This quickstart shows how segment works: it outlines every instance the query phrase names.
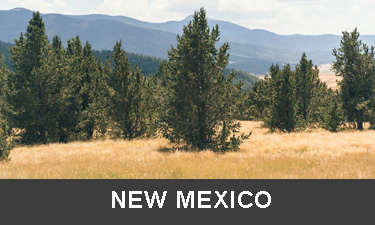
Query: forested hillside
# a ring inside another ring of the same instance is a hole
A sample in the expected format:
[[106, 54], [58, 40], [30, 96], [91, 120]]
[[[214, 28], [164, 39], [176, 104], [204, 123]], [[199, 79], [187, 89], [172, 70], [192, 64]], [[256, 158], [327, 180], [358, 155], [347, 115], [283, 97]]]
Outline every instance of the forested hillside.
[[[126, 54], [132, 67], [133, 66], [137, 65], [142, 72], [142, 74], [148, 76], [157, 72], [160, 63], [163, 62], [163, 59], [152, 56], [148, 56], [140, 54], [132, 53], [127, 52]], [[240, 80], [244, 83], [244, 88], [247, 89], [251, 88], [256, 82], [260, 80], [250, 73], [239, 70], [234, 70], [237, 75], [235, 79], [236, 82]], [[13, 45], [11, 44], [0, 41], [0, 50], [4, 57], [4, 61], [5, 65], [11, 68], [11, 64], [10, 53], [9, 48]], [[94, 56], [101, 58], [102, 63], [104, 64], [108, 55], [112, 62], [113, 61], [112, 56], [114, 50], [93, 50]], [[225, 75], [229, 75], [229, 74], [232, 69], [226, 69], [224, 72]]]

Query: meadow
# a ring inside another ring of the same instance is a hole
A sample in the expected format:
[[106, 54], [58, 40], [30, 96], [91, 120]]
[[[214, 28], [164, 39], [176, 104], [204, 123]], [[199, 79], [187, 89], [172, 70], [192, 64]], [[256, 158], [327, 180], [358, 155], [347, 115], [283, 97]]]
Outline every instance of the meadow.
[[76, 142], [65, 144], [54, 144], [34, 146], [18, 146], [12, 152], [10, 162], [0, 164], [0, 178], [43, 178], [67, 178], [90, 179], [94, 178], [103, 179], [112, 178], [149, 179], [178, 179], [185, 178], [189, 179], [204, 178], [210, 179], [217, 178], [249, 178], [253, 179], [306, 178], [375, 178], [375, 131], [361, 131], [348, 130], [337, 133], [333, 133], [320, 129], [296, 133], [268, 133], [267, 129], [261, 127], [261, 122], [242, 121], [242, 131], [253, 131], [253, 135], [241, 146], [240, 151], [223, 154], [219, 154], [208, 151], [198, 152], [165, 151], [172, 146], [164, 139], [135, 140], [131, 141], [121, 140], [99, 140], [87, 142]]

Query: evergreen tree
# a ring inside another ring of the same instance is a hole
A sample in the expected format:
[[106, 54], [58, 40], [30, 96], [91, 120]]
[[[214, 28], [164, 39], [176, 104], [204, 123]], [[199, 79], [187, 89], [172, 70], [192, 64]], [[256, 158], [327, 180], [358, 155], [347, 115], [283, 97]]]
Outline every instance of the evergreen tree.
[[130, 64], [125, 52], [121, 47], [122, 45], [120, 40], [114, 47], [113, 57], [114, 63], [111, 74], [109, 78], [109, 84], [112, 90], [110, 114], [116, 128], [120, 131], [120, 135], [130, 140], [134, 138], [139, 137], [145, 134], [147, 130], [148, 109], [148, 105], [149, 94], [146, 87], [146, 78], [141, 73], [137, 66], [134, 66], [132, 70]]
[[5, 95], [7, 87], [7, 80], [10, 73], [9, 69], [5, 66], [3, 56], [0, 51], [0, 106], [1, 104], [0, 112], [0, 116], [5, 113], [5, 106], [6, 102], [5, 99]]
[[319, 72], [318, 68], [313, 66], [312, 60], [308, 60], [305, 53], [303, 53], [302, 57], [299, 63], [296, 67], [295, 75], [296, 79], [296, 98], [298, 106], [297, 107], [297, 112], [299, 116], [300, 114], [301, 120], [301, 126], [304, 127], [308, 126], [311, 122], [318, 122], [314, 121], [311, 115], [315, 109], [311, 107], [312, 105], [312, 101], [317, 97], [317, 93], [320, 82], [319, 77]]
[[14, 146], [14, 142], [11, 136], [10, 135], [11, 131], [8, 126], [6, 122], [1, 117], [0, 119], [0, 162], [5, 162], [10, 160], [10, 152], [13, 148]]
[[106, 99], [104, 95], [106, 95], [105, 91], [107, 90], [106, 82], [102, 66], [100, 60], [96, 60], [91, 47], [90, 43], [86, 42], [85, 46], [83, 48], [81, 69], [81, 73], [82, 72], [80, 81], [81, 81], [80, 87], [81, 87], [80, 93], [81, 101], [80, 107], [81, 113], [80, 119], [79, 126], [82, 131], [85, 138], [90, 139], [92, 138], [95, 130], [99, 129], [99, 124], [100, 122], [101, 132], [105, 132], [106, 128], [103, 118], [106, 114], [106, 108], [102, 107], [106, 105]]
[[34, 12], [33, 17], [30, 21], [25, 34], [21, 34], [19, 39], [15, 41], [15, 46], [11, 48], [11, 55], [15, 72], [10, 74], [8, 81], [8, 86], [9, 90], [7, 94], [7, 102], [10, 106], [9, 117], [9, 122], [15, 127], [19, 128], [24, 131], [22, 135], [23, 141], [27, 143], [45, 143], [47, 142], [46, 111], [48, 108], [48, 93], [44, 90], [47, 83], [47, 78], [36, 71], [42, 65], [42, 61], [48, 53], [50, 46], [45, 31], [44, 23], [39, 12]]
[[220, 151], [233, 150], [237, 150], [242, 138], [234, 136], [231, 142], [227, 145], [228, 131], [237, 133], [241, 124], [234, 121], [235, 109], [237, 102], [239, 98], [238, 91], [240, 87], [236, 86], [232, 86], [233, 74], [226, 78], [223, 73], [228, 63], [228, 53], [229, 46], [227, 43], [216, 49], [215, 43], [219, 42], [219, 30], [217, 25], [210, 31], [207, 22], [205, 9], [201, 8], [200, 11], [195, 11], [192, 21], [186, 26], [184, 26], [182, 36], [177, 35], [177, 47], [168, 52], [169, 58], [165, 75], [166, 94], [164, 98], [167, 104], [165, 118], [164, 136], [173, 142], [178, 142], [182, 139], [189, 147], [198, 148], [199, 150], [210, 149]]
[[295, 80], [295, 73], [291, 70], [289, 65], [286, 65], [282, 71], [277, 64], [276, 66], [272, 65], [270, 69], [270, 77], [266, 76], [266, 81], [268, 81], [270, 86], [269, 101], [270, 103], [266, 109], [265, 124], [272, 132], [277, 130], [285, 132], [291, 132], [295, 130], [298, 126], [299, 118], [297, 112], [296, 87]]
[[263, 120], [265, 119], [265, 115], [266, 109], [269, 105], [270, 104], [269, 99], [269, 82], [267, 81], [260, 81], [255, 83], [253, 87], [248, 91], [247, 95], [247, 99], [246, 99], [244, 104], [247, 109], [245, 111], [248, 119], [255, 120]]
[[324, 105], [322, 109], [321, 113], [323, 117], [321, 123], [322, 123], [322, 127], [332, 132], [337, 132], [340, 126], [344, 124], [344, 116], [342, 108], [342, 102], [341, 100], [338, 92], [333, 92], [332, 89], [328, 89], [324, 99], [322, 101]]
[[355, 122], [357, 125], [357, 129], [362, 130], [365, 121], [366, 109], [366, 103], [368, 103], [371, 98], [375, 96], [375, 86], [374, 55], [374, 47], [370, 48], [359, 40], [360, 33], [359, 35], [356, 28], [353, 32], [343, 32], [343, 36], [340, 44], [340, 48], [333, 50], [333, 55], [337, 58], [333, 65], [333, 69], [335, 70], [337, 76], [341, 76], [343, 79], [338, 83], [340, 87], [340, 93], [342, 98], [344, 110], [349, 122]]
[[62, 92], [66, 84], [65, 79], [67, 75], [67, 66], [65, 60], [64, 54], [64, 50], [61, 43], [61, 39], [55, 35], [52, 44], [45, 55], [45, 57], [41, 59], [41, 66], [33, 71], [37, 76], [43, 80], [41, 87], [43, 91], [41, 96], [44, 102], [43, 107], [44, 114], [40, 115], [39, 119], [39, 123], [43, 124], [45, 128], [46, 142], [52, 142], [59, 141], [59, 133], [61, 124], [59, 122], [59, 117], [62, 112], [63, 99]]

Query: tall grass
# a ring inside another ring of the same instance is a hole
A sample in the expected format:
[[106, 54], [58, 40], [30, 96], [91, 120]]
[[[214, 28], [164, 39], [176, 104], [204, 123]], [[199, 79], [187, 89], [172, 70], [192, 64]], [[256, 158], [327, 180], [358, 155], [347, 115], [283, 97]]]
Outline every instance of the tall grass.
[[332, 133], [322, 130], [315, 130], [308, 132], [286, 134], [280, 133], [269, 133], [256, 122], [242, 122], [244, 132], [253, 131], [253, 135], [241, 147], [240, 151], [223, 154], [216, 154], [209, 151], [197, 152], [164, 152], [163, 149], [170, 147], [168, 141], [163, 139], [124, 141], [107, 140], [87, 142], [78, 142], [66, 144], [56, 144], [28, 147], [18, 147], [12, 151], [12, 160], [7, 163], [0, 163], [0, 178], [132, 178], [165, 178], [169, 179], [190, 178], [375, 178], [375, 131], [346, 131], [338, 133]]

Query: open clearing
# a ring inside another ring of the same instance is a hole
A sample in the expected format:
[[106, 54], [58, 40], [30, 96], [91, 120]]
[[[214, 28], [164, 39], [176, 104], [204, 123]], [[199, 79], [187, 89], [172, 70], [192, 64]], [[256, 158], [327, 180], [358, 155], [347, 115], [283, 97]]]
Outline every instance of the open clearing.
[[[326, 83], [328, 87], [328, 88], [332, 88], [334, 90], [338, 89], [337, 82], [338, 81], [342, 80], [342, 78], [335, 75], [334, 71], [331, 70], [331, 64], [323, 64], [318, 67], [319, 69], [319, 76], [320, 80]], [[264, 76], [259, 76], [258, 78], [262, 80], [264, 79]]]
[[319, 77], [322, 81], [326, 83], [328, 87], [334, 89], [334, 90], [338, 88], [337, 85], [337, 81], [343, 80], [342, 79], [342, 78], [335, 75], [334, 71], [331, 70], [331, 64], [324, 64], [319, 66]]
[[375, 131], [345, 131], [338, 133], [331, 133], [320, 129], [308, 132], [286, 134], [282, 133], [268, 133], [267, 129], [261, 128], [261, 122], [242, 122], [244, 132], [253, 130], [253, 135], [241, 147], [241, 151], [222, 154], [216, 154], [208, 151], [200, 152], [163, 152], [162, 150], [170, 146], [166, 139], [160, 139], [125, 141], [103, 140], [88, 142], [78, 142], [66, 144], [55, 144], [27, 147], [18, 147], [13, 150], [11, 162], [5, 163], [0, 163], [0, 178], [141, 178], [164, 178], [168, 179], [181, 178], [375, 178]]

